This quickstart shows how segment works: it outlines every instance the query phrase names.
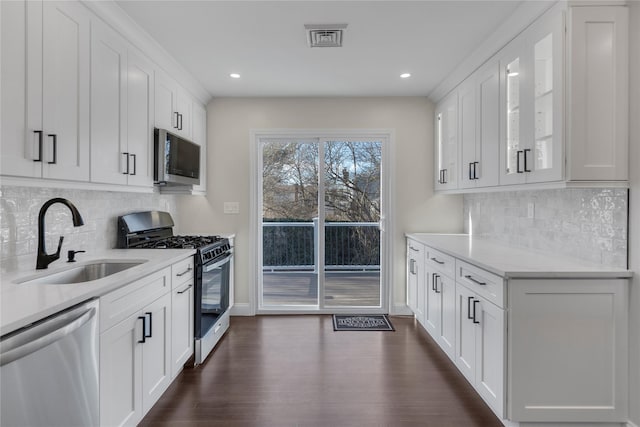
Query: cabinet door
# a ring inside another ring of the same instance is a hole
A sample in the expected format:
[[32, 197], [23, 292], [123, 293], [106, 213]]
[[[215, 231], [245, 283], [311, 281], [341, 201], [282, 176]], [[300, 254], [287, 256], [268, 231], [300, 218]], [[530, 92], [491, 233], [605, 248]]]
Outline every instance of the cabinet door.
[[407, 241], [407, 304], [414, 314], [417, 312], [417, 298], [418, 270], [416, 257], [418, 253], [417, 244], [411, 241]]
[[458, 368], [472, 385], [475, 383], [476, 369], [476, 325], [473, 319], [473, 302], [477, 295], [463, 286], [456, 285], [456, 331], [455, 362]]
[[457, 92], [454, 91], [437, 106], [436, 113], [436, 135], [435, 178], [435, 190], [441, 190], [456, 189], [458, 185], [457, 159], [458, 155], [458, 126], [457, 122], [458, 112], [458, 99]]
[[117, 33], [99, 20], [95, 20], [92, 25], [91, 32], [91, 181], [96, 182], [116, 184], [126, 184], [128, 171], [129, 159], [127, 151], [127, 42]]
[[523, 114], [521, 109], [525, 100], [523, 99], [526, 76], [522, 71], [522, 61], [521, 57], [524, 52], [524, 44], [521, 38], [517, 38], [501, 51], [500, 56], [501, 105], [500, 109], [501, 123], [500, 152], [500, 185], [525, 183], [524, 152], [527, 143], [524, 139], [525, 133], [523, 127]]
[[172, 349], [171, 353], [172, 373], [172, 378], [175, 378], [182, 369], [185, 362], [193, 355], [194, 347], [194, 311], [193, 279], [186, 282], [172, 292], [171, 319], [171, 325], [172, 331], [171, 335]]
[[456, 305], [455, 282], [450, 278], [446, 276], [442, 276], [440, 280], [441, 321], [439, 343], [447, 355], [454, 361], [455, 355], [456, 325], [456, 315], [455, 311]]
[[129, 47], [128, 56], [127, 101], [127, 154], [129, 158], [127, 179], [129, 185], [135, 185], [153, 187], [153, 170], [152, 166], [153, 146], [153, 117], [154, 95], [154, 76], [153, 65], [140, 53]]
[[530, 141], [524, 149], [524, 165], [527, 182], [540, 182], [557, 181], [563, 178], [564, 161], [563, 136], [563, 96], [564, 16], [561, 12], [538, 20], [527, 30], [525, 55], [523, 65], [529, 78], [525, 82], [526, 101], [531, 103], [527, 107], [523, 127]]
[[425, 292], [427, 295], [425, 299], [424, 322], [425, 328], [436, 341], [438, 341], [440, 335], [441, 321], [441, 297], [439, 288], [441, 288], [441, 274], [429, 271], [425, 280], [426, 287]]
[[44, 1], [43, 6], [43, 94], [42, 98], [44, 142], [43, 157], [43, 177], [48, 178], [89, 181], [89, 136], [90, 78], [90, 13], [80, 2], [56, 2]]
[[[40, 177], [42, 173], [42, 163], [35, 160], [39, 158], [39, 142], [42, 134], [34, 131], [42, 131], [42, 2], [17, 2], [1, 1], [0, 5], [1, 59], [0, 64], [1, 106], [0, 147], [2, 154], [0, 158], [0, 171], [1, 175]], [[27, 118], [30, 113], [34, 117], [28, 125]]]
[[193, 102], [191, 96], [181, 88], [179, 88], [177, 93], [176, 104], [176, 112], [178, 113], [177, 120], [177, 130], [180, 135], [190, 140], [192, 139], [192, 106]]
[[141, 321], [136, 313], [104, 332], [100, 336], [100, 425], [109, 426], [135, 426], [142, 417], [142, 350], [140, 342], [143, 333]]
[[178, 121], [176, 112], [177, 94], [177, 84], [171, 79], [159, 70], [155, 70], [155, 89], [154, 96], [155, 108], [154, 115], [155, 127], [168, 130], [172, 132], [176, 132], [178, 125]]
[[200, 184], [196, 186], [193, 186], [193, 191], [198, 192], [203, 194], [206, 193], [207, 175], [207, 113], [205, 108], [204, 108], [194, 101], [193, 105], [192, 118], [192, 137], [194, 142], [200, 145]]
[[474, 75], [473, 75], [460, 85], [458, 89], [458, 121], [459, 131], [460, 163], [460, 188], [472, 188], [476, 186], [477, 167], [476, 142], [476, 88]]
[[477, 162], [474, 166], [473, 173], [477, 187], [498, 186], [500, 167], [499, 161], [500, 137], [500, 66], [498, 61], [491, 60], [484, 66], [478, 70], [476, 78], [477, 114], [476, 145], [475, 156]]
[[[569, 142], [570, 180], [628, 180], [629, 126], [629, 75], [628, 54], [629, 8], [625, 6], [590, 6], [588, 7], [571, 7], [569, 25], [570, 48], [568, 64], [571, 81], [568, 93]], [[632, 165], [637, 168], [637, 159]]]
[[167, 293], [143, 309], [143, 315], [148, 318], [147, 323], [149, 333], [142, 347], [142, 405], [144, 414], [152, 407], [169, 385], [171, 381], [171, 293]]
[[428, 297], [428, 293], [426, 288], [427, 282], [426, 278], [427, 274], [425, 262], [425, 250], [424, 246], [420, 244], [415, 244], [418, 251], [416, 254], [416, 272], [417, 270], [416, 279], [417, 282], [416, 287], [417, 290], [416, 295], [416, 306], [415, 315], [419, 322], [424, 326], [425, 320], [426, 301]]
[[504, 310], [478, 296], [476, 306], [476, 312], [475, 317], [479, 322], [476, 326], [477, 335], [476, 340], [476, 357], [477, 365], [476, 369], [475, 388], [484, 400], [496, 413], [501, 418], [505, 418], [504, 409], [505, 398], [504, 394], [505, 386], [505, 335]]

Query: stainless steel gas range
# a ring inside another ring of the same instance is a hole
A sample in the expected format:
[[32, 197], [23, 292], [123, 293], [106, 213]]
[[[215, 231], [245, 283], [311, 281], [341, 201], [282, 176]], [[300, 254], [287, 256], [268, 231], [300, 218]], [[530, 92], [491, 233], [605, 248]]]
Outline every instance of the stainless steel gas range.
[[196, 249], [194, 276], [194, 308], [195, 364], [201, 364], [206, 358], [229, 327], [230, 289], [231, 268], [233, 259], [233, 248], [228, 238], [217, 236], [173, 235], [174, 223], [169, 212], [155, 211], [145, 211], [132, 213], [118, 217], [118, 248], [151, 248], [164, 249], [177, 248], [181, 249], [190, 248]]

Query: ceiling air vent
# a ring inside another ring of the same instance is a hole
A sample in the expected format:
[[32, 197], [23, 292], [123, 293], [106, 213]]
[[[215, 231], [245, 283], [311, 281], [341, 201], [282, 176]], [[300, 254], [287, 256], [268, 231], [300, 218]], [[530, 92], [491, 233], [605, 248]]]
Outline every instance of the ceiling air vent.
[[342, 47], [343, 33], [347, 26], [347, 24], [319, 24], [313, 25], [309, 24], [305, 24], [305, 28], [307, 33], [307, 40], [310, 47]]

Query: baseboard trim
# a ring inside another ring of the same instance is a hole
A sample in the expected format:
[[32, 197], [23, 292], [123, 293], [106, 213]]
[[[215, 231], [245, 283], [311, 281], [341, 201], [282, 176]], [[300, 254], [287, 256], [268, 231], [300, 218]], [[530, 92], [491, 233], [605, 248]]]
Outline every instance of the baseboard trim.
[[394, 304], [391, 308], [390, 315], [413, 315], [413, 313], [409, 307], [405, 304]]
[[251, 307], [252, 306], [248, 303], [235, 303], [231, 309], [231, 313], [230, 311], [231, 316], [252, 316], [256, 315], [252, 312]]

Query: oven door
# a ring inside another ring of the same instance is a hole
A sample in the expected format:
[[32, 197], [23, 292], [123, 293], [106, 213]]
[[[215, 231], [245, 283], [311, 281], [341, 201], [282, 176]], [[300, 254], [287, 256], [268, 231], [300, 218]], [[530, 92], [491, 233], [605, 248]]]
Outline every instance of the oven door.
[[200, 338], [206, 335], [209, 330], [213, 327], [219, 317], [228, 309], [229, 303], [229, 290], [231, 251], [223, 257], [205, 264], [202, 267], [202, 275], [201, 286], [196, 287], [196, 337]]

